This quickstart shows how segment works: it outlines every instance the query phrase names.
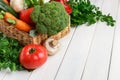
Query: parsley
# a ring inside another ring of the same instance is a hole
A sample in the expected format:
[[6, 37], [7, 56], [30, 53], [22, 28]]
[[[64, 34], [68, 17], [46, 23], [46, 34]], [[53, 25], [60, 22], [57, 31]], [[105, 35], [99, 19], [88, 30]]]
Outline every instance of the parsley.
[[19, 44], [18, 41], [12, 38], [9, 38], [1, 33], [0, 34], [0, 69], [5, 69], [9, 67], [11, 71], [18, 70], [22, 70], [23, 69], [21, 65], [20, 64], [19, 59], [19, 55], [21, 48], [22, 50], [22, 45]]
[[99, 7], [96, 7], [94, 4], [93, 6], [89, 0], [81, 0], [77, 1], [73, 0], [69, 0], [69, 2], [68, 2], [70, 5], [73, 11], [72, 12], [70, 15], [71, 17], [71, 24], [72, 26], [76, 26], [81, 25], [87, 23], [89, 25], [93, 24], [99, 21], [104, 22], [108, 23], [107, 24], [107, 25], [114, 26], [115, 20], [113, 20], [112, 16], [109, 15], [111, 14], [105, 15], [99, 10]]

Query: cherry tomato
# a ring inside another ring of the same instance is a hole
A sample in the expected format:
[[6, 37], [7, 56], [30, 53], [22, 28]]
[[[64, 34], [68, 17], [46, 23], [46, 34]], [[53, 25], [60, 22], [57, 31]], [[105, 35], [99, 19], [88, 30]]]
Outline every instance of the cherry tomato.
[[19, 57], [21, 65], [27, 69], [33, 69], [37, 68], [42, 65], [46, 62], [47, 58], [48, 57], [46, 48], [40, 45], [34, 44], [28, 44], [30, 45], [26, 45], [25, 48], [24, 46], [20, 54], [20, 59]]

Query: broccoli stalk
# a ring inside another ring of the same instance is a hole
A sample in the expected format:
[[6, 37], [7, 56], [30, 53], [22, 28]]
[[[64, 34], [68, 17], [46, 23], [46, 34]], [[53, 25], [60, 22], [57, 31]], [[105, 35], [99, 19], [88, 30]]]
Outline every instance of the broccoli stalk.
[[56, 34], [67, 27], [69, 23], [69, 16], [65, 10], [62, 4], [58, 2], [52, 1], [50, 2], [43, 4], [45, 5], [39, 6], [39, 5], [34, 7], [34, 9], [32, 13], [31, 14], [31, 18], [36, 25], [36, 31], [41, 34], [47, 34], [49, 36], [55, 35]]

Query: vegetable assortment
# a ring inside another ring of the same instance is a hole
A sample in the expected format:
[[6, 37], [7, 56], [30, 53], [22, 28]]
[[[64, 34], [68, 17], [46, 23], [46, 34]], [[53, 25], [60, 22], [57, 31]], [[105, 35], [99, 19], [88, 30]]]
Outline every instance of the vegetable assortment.
[[[0, 3], [0, 15], [1, 23], [0, 28], [1, 26], [0, 33], [0, 69], [3, 69], [10, 68], [11, 71], [18, 70], [22, 70], [24, 69], [31, 70], [39, 67], [45, 63], [47, 59], [47, 52], [46, 48], [39, 44], [35, 44], [23, 45], [20, 43], [18, 39], [22, 40], [22, 38], [25, 39], [32, 39], [32, 38], [29, 34], [30, 30], [34, 27], [32, 27], [34, 24], [31, 19], [30, 17], [31, 11], [32, 13], [33, 7], [34, 6], [32, 3], [32, 7], [27, 9], [23, 8], [23, 4], [17, 3], [20, 1], [25, 1], [23, 0], [10, 0], [10, 2], [5, 1], [1, 0]], [[36, 41], [36, 38], [33, 38], [33, 41]], [[18, 6], [15, 5], [18, 4]], [[31, 57], [28, 56], [30, 56], [31, 54]], [[27, 50], [26, 48], [27, 46]], [[7, 24], [4, 24], [5, 23]], [[28, 54], [29, 52], [29, 55]]]
[[24, 70], [22, 69], [32, 70], [37, 68], [41, 66], [47, 61], [48, 55], [53, 55], [57, 52], [59, 48], [58, 39], [59, 39], [67, 34], [70, 30], [70, 25], [75, 26], [81, 25], [86, 23], [89, 25], [96, 23], [98, 21], [107, 22], [107, 26], [108, 25], [114, 26], [115, 20], [113, 20], [112, 16], [108, 15], [104, 15], [99, 9], [99, 8], [94, 5], [91, 4], [89, 0], [81, 0], [77, 1], [73, 0], [66, 1], [68, 0], [51, 0], [45, 4], [43, 0], [0, 0], [0, 22], [4, 22], [7, 24], [0, 25], [0, 69], [3, 69], [10, 68], [11, 71], [16, 70]]

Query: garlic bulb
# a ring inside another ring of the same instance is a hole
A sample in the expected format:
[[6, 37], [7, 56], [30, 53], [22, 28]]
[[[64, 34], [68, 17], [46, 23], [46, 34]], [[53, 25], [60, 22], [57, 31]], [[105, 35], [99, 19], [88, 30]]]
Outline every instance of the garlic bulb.
[[10, 0], [10, 5], [16, 12], [20, 12], [20, 11], [24, 10], [24, 0]]

